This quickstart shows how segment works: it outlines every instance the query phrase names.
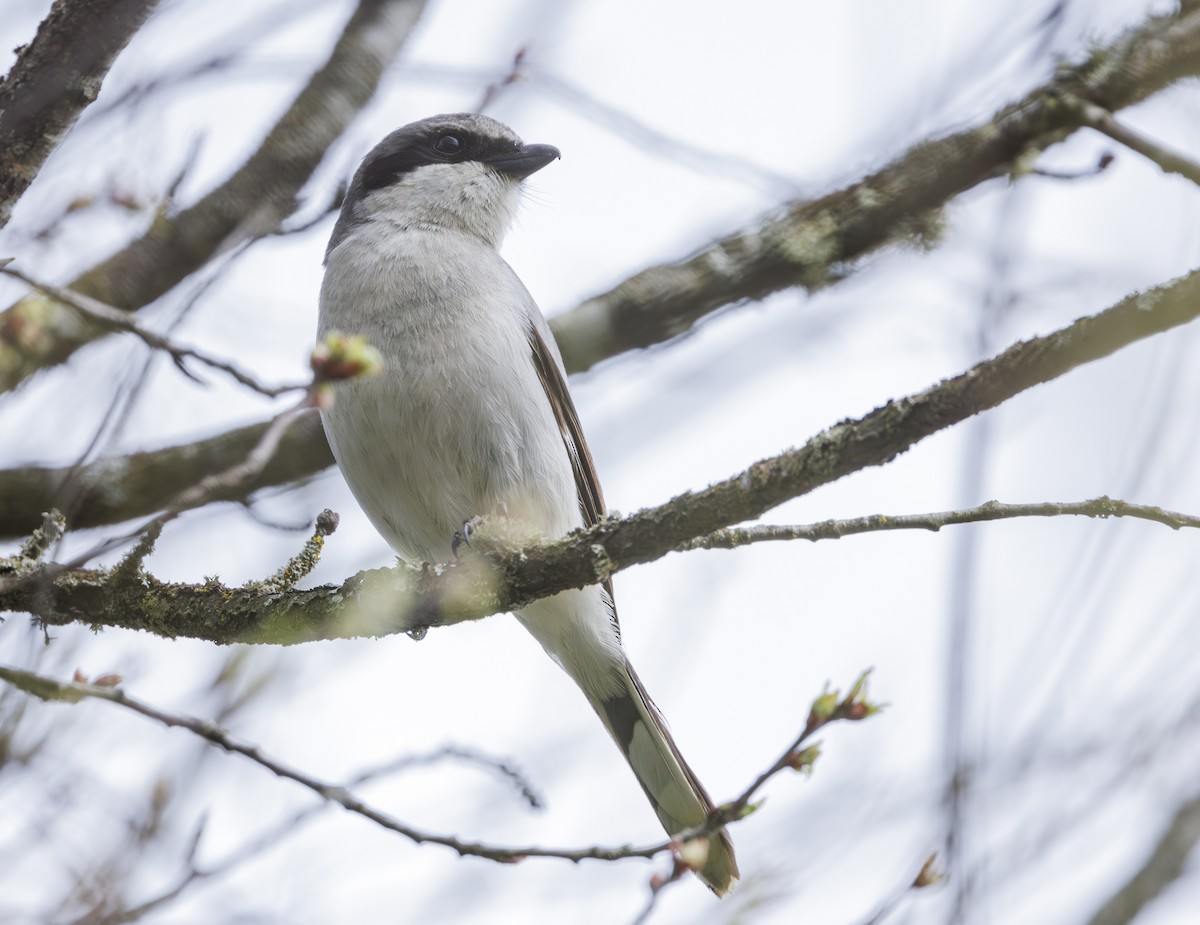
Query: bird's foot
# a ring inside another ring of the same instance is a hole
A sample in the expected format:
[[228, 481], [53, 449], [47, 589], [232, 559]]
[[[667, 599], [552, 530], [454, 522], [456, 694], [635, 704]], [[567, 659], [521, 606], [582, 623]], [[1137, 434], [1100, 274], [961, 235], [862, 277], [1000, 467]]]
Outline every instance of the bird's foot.
[[461, 530], [454, 533], [451, 542], [451, 549], [456, 559], [460, 556], [459, 549], [463, 546], [471, 546], [470, 537], [484, 522], [484, 517], [477, 515], [463, 522]]

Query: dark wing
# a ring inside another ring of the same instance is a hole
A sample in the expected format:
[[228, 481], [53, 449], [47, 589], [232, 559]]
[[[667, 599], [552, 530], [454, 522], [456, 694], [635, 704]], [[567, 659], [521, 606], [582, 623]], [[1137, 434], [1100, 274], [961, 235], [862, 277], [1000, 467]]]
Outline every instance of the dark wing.
[[537, 326], [531, 321], [529, 328], [529, 337], [534, 364], [558, 425], [573, 471], [580, 509], [583, 515], [585, 526], [594, 526], [605, 514], [605, 505], [594, 463], [583, 435], [582, 429], [563, 372]]

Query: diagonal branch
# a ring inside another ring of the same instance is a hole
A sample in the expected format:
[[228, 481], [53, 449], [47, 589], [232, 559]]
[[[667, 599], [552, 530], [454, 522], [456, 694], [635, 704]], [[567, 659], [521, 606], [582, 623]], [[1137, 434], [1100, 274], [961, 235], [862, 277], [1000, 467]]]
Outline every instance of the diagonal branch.
[[1127, 925], [1139, 917], [1142, 911], [1170, 885], [1185, 875], [1186, 862], [1200, 840], [1200, 796], [1194, 796], [1178, 807], [1150, 854], [1132, 877], [1120, 887], [1088, 921], [1090, 925]]
[[[557, 541], [469, 557], [450, 565], [374, 570], [350, 578], [341, 586], [276, 593], [253, 585], [231, 590], [212, 580], [202, 585], [166, 584], [140, 572], [136, 581], [118, 582], [107, 572], [75, 571], [44, 584], [27, 580], [39, 566], [14, 559], [0, 560], [0, 608], [33, 613], [46, 624], [88, 623], [142, 629], [168, 636], [184, 635], [220, 642], [289, 643], [319, 638], [413, 632], [515, 609], [531, 601], [570, 588], [602, 582], [621, 569], [657, 559], [690, 540], [759, 516], [782, 503], [866, 467], [883, 465], [927, 437], [1131, 343], [1194, 320], [1200, 313], [1200, 273], [1200, 269], [1172, 283], [1125, 299], [1098, 315], [1087, 317], [1053, 333], [1016, 344], [995, 357], [919, 393], [889, 403], [858, 419], [841, 422], [809, 440], [805, 445], [765, 460], [701, 492], [685, 492], [663, 505], [619, 519], [611, 519]], [[5, 573], [24, 577], [4, 582]]]
[[884, 246], [915, 240], [923, 246], [933, 244], [939, 222], [935, 212], [958, 194], [1009, 171], [1028, 156], [1066, 138], [1086, 121], [1079, 108], [1063, 103], [1065, 93], [1112, 111], [1137, 103], [1183, 77], [1200, 75], [1200, 9], [1181, 16], [1152, 17], [1108, 46], [1096, 50], [1079, 66], [1061, 71], [1053, 79], [974, 128], [915, 146], [894, 162], [862, 180], [816, 200], [789, 204], [781, 216], [718, 240], [685, 260], [644, 270], [615, 287], [554, 318], [551, 323], [568, 370], [577, 373], [619, 353], [660, 343], [689, 331], [697, 321], [727, 305], [763, 297], [797, 285], [814, 292], [852, 273], [852, 262]]
[[420, 844], [435, 844], [449, 848], [464, 857], [477, 857], [504, 863], [515, 863], [530, 857], [554, 858], [572, 861], [648, 858], [679, 847], [680, 842], [704, 836], [722, 826], [744, 818], [756, 809], [749, 803], [766, 782], [788, 769], [809, 771], [819, 756], [819, 747], [800, 748], [819, 730], [837, 721], [861, 721], [882, 709], [867, 698], [867, 671], [861, 675], [845, 696], [828, 688], [813, 701], [802, 732], [772, 765], [758, 775], [738, 797], [716, 809], [704, 824], [677, 834], [673, 838], [643, 847], [628, 845], [610, 848], [595, 846], [576, 849], [495, 846], [427, 832], [407, 825], [355, 797], [346, 786], [323, 781], [270, 756], [255, 745], [242, 742], [212, 722], [162, 710], [131, 697], [118, 686], [78, 680], [70, 684], [8, 665], [0, 665], [0, 680], [43, 701], [75, 704], [90, 699], [104, 700], [123, 707], [170, 728], [182, 728], [226, 752], [241, 755], [280, 778], [294, 781], [323, 799]]
[[[227, 181], [181, 213], [155, 221], [144, 236], [74, 280], [69, 288], [122, 310], [131, 311], [153, 302], [224, 249], [272, 231], [294, 210], [296, 196], [336, 139], [373, 94], [384, 70], [401, 48], [422, 10], [425, 0], [361, 0], [324, 66], [316, 72], [254, 153]], [[39, 369], [64, 362], [76, 349], [109, 331], [108, 327], [83, 320], [78, 314], [43, 296], [30, 295], [0, 313], [0, 391], [10, 390]]]
[[111, 64], [155, 8], [158, 0], [57, 0], [32, 41], [20, 50], [11, 72], [0, 81], [0, 229], [7, 224], [14, 206], [84, 109], [95, 100]]
[[[270, 421], [238, 428], [203, 440], [98, 461], [77, 467], [20, 467], [0, 472], [0, 539], [28, 535], [42, 520], [42, 512], [63, 507], [60, 495], [69, 482], [73, 501], [71, 527], [85, 528], [118, 523], [154, 514], [211, 473], [225, 471], [244, 458], [257, 445], [270, 426]], [[276, 454], [260, 471], [231, 489], [215, 492], [202, 501], [243, 500], [259, 489], [303, 479], [334, 464], [315, 409], [296, 422], [284, 435]]]
[[27, 693], [47, 701], [77, 703], [87, 699], [98, 699], [117, 704], [168, 727], [185, 729], [225, 751], [245, 757], [281, 778], [296, 782], [321, 798], [420, 844], [437, 844], [451, 849], [460, 855], [511, 863], [530, 857], [560, 858], [576, 862], [587, 859], [616, 860], [630, 858], [649, 858], [668, 849], [669, 843], [665, 842], [642, 848], [628, 846], [612, 848], [550, 849], [535, 847], [500, 847], [431, 833], [406, 825], [394, 817], [365, 803], [343, 786], [321, 780], [269, 756], [254, 745], [240, 741], [209, 721], [167, 712], [128, 696], [119, 688], [80, 683], [65, 684], [50, 678], [13, 667], [0, 665], [0, 679]]
[[1158, 165], [1164, 172], [1177, 174], [1200, 186], [1200, 164], [1186, 156], [1170, 150], [1116, 120], [1110, 112], [1094, 104], [1072, 98], [1067, 96], [1064, 101], [1069, 105], [1076, 106], [1088, 126], [1137, 152]]

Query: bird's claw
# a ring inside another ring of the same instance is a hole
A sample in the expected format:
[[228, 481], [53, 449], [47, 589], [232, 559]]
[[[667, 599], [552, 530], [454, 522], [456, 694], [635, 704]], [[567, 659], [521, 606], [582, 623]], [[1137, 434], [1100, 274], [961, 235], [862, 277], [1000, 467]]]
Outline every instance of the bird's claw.
[[463, 522], [461, 530], [454, 533], [451, 542], [451, 549], [456, 559], [460, 556], [459, 549], [463, 546], [471, 546], [470, 537], [484, 521], [483, 516], [477, 515]]

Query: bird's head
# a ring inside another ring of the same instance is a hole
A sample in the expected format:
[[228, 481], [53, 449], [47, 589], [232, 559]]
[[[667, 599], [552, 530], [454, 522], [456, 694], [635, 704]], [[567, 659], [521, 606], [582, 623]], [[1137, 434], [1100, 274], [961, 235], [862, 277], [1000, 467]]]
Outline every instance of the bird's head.
[[561, 156], [557, 148], [542, 144], [525, 144], [509, 127], [484, 115], [461, 113], [434, 116], [405, 126], [389, 134], [364, 158], [349, 187], [329, 247], [329, 252], [358, 225], [381, 221], [401, 227], [441, 227], [473, 234], [498, 247], [516, 211], [521, 181]]

